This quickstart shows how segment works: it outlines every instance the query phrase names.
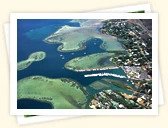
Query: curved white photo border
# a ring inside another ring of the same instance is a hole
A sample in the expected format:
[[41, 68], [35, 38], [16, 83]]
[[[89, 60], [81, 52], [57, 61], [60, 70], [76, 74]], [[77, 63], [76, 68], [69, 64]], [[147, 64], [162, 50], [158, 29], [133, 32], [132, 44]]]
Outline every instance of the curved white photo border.
[[[144, 4], [140, 5], [127, 6], [116, 8], [106, 9], [94, 11], [95, 12], [112, 12], [110, 13], [115, 12], [130, 12], [130, 11], [132, 12], [141, 10], [145, 10], [145, 13], [150, 12], [151, 12], [150, 4]], [[47, 116], [39, 116], [27, 118], [23, 116], [17, 116], [18, 123], [21, 124], [27, 124], [40, 122], [45, 121], [58, 120], [62, 119], [62, 115], [61, 118], [60, 116], [51, 116], [53, 117]], [[163, 105], [164, 103], [163, 93], [161, 80], [160, 76], [160, 72], [159, 74], [159, 105]], [[65, 118], [67, 119], [66, 117], [68, 117], [68, 119], [71, 118], [71, 116], [66, 116]], [[75, 116], [78, 117], [80, 116]], [[60, 118], [56, 118], [58, 117], [59, 117]], [[9, 32], [9, 29], [8, 30]]]
[[151, 11], [151, 9], [150, 4], [142, 4], [138, 5], [134, 5], [126, 6], [115, 8], [101, 9], [96, 10], [92, 11], [89, 12], [102, 13], [117, 13], [132, 12], [141, 11], [145, 11], [145, 13], [150, 13]]

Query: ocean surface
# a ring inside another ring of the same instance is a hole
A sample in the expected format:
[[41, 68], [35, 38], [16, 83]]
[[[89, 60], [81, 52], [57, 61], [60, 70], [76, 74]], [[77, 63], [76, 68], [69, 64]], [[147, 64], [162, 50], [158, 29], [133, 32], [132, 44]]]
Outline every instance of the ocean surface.
[[[17, 51], [17, 55], [18, 53], [17, 60], [18, 62], [27, 59], [30, 54], [34, 52], [41, 51], [47, 52], [46, 53], [46, 57], [44, 60], [37, 62], [32, 63], [29, 67], [23, 70], [17, 72], [17, 80], [30, 76], [38, 75], [45, 76], [51, 78], [59, 78], [63, 77], [66, 78], [70, 78], [80, 83], [81, 85], [86, 87], [91, 83], [104, 77], [99, 77], [101, 76], [95, 77], [84, 77], [85, 74], [100, 73], [105, 73], [103, 72], [110, 73], [125, 76], [127, 75], [124, 72], [121, 68], [103, 71], [99, 71], [79, 72], [75, 72], [64, 68], [64, 64], [73, 58], [91, 54], [96, 53], [105, 52], [104, 50], [100, 48], [100, 44], [102, 43], [102, 40], [94, 38], [94, 39], [89, 40], [86, 44], [86, 49], [85, 49], [81, 51], [64, 53], [64, 52], [57, 51], [57, 47], [61, 44], [48, 44], [43, 41], [46, 37], [50, 35], [59, 29], [63, 26], [66, 25], [80, 27], [79, 23], [73, 23], [69, 22], [72, 20], [47, 20], [41, 19], [39, 20], [25, 19], [23, 20], [21, 19], [17, 21], [18, 33], [17, 42], [18, 40]], [[45, 103], [42, 105], [44, 103], [33, 100], [29, 99], [21, 99], [23, 100], [18, 100], [18, 106], [16, 106], [20, 109], [25, 108], [51, 108], [51, 106], [50, 105]], [[122, 81], [126, 83], [128, 83], [126, 78], [119, 78], [110, 76], [109, 78]], [[92, 92], [92, 89], [88, 91]]]

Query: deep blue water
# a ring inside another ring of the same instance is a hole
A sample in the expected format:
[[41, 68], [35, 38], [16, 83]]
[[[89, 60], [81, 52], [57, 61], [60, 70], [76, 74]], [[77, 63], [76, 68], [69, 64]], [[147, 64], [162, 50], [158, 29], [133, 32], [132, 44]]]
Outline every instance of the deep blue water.
[[32, 99], [21, 99], [19, 100], [18, 100], [17, 104], [17, 108], [22, 109], [52, 109], [53, 108], [51, 104], [46, 102], [43, 102]]
[[[44, 60], [37, 62], [32, 63], [32, 65], [25, 69], [20, 71], [18, 71], [17, 78], [19, 80], [26, 77], [30, 76], [37, 75], [45, 76], [51, 78], [58, 78], [62, 77], [66, 78], [70, 78], [78, 82], [83, 86], [86, 86], [93, 82], [102, 78], [103, 77], [89, 77], [85, 78], [83, 74], [90, 74], [98, 72], [106, 72], [121, 75], [125, 75], [124, 71], [120, 68], [121, 69], [116, 69], [105, 71], [99, 71], [81, 72], [83, 73], [71, 71], [64, 68], [64, 64], [70, 60], [76, 57], [84, 56], [86, 52], [87, 55], [95, 53], [106, 52], [99, 47], [102, 42], [100, 39], [93, 39], [89, 40], [86, 44], [86, 49], [81, 51], [74, 52], [70, 52], [66, 53], [57, 51], [57, 47], [61, 44], [48, 44], [43, 41], [43, 39], [50, 35], [60, 28], [60, 27], [65, 25], [74, 26], [79, 26], [79, 24], [77, 23], [72, 23], [68, 22], [71, 20], [42, 20], [44, 19], [38, 20], [32, 20], [26, 19], [28, 20], [18, 20], [18, 43], [17, 50], [18, 56], [17, 60], [18, 62], [22, 60], [27, 59], [30, 54], [34, 52], [41, 51], [47, 52], [46, 53], [46, 57]], [[109, 77], [113, 79], [122, 81], [127, 82], [127, 79], [122, 79], [114, 77]], [[31, 102], [29, 106], [32, 106]], [[19, 102], [19, 104], [21, 103], [23, 102]], [[64, 56], [59, 56], [62, 55]], [[19, 105], [22, 106], [24, 105]]]

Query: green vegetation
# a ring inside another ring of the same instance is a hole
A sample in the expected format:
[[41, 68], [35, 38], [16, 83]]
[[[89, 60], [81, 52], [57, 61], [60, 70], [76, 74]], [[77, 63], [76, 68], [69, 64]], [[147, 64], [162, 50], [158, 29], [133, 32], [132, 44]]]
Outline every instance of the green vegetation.
[[75, 27], [65, 26], [63, 27], [59, 30], [45, 39], [44, 41], [48, 43], [61, 43], [62, 45], [58, 47], [58, 49], [59, 51], [68, 52], [82, 50], [86, 47], [85, 44], [87, 41], [93, 38], [97, 38], [102, 40], [103, 41], [103, 45], [102, 43], [101, 48], [106, 50], [107, 51], [123, 51], [124, 49], [120, 43], [119, 43], [115, 37], [109, 36], [105, 34], [100, 33], [97, 29], [97, 25], [95, 28], [94, 24], [92, 28], [92, 26], [86, 27]]
[[101, 32], [112, 36], [116, 36], [118, 39], [118, 41], [121, 41], [124, 46], [127, 50], [126, 51], [128, 52], [126, 56], [125, 54], [118, 56], [115, 60], [115, 61], [120, 60], [118, 63], [118, 65], [123, 66], [142, 66], [148, 64], [151, 66], [150, 64], [152, 60], [152, 45], [151, 28], [151, 24], [152, 24], [150, 19], [148, 20], [129, 20], [119, 19], [117, 20], [110, 20], [104, 21], [104, 24], [102, 28], [101, 27]]
[[24, 60], [17, 63], [17, 70], [20, 71], [18, 70], [23, 70], [27, 68], [34, 62], [43, 60], [46, 56], [46, 53], [42, 51], [38, 51], [40, 52], [36, 52], [31, 54], [30, 55], [27, 60]]
[[[126, 99], [124, 96], [121, 95], [123, 94], [117, 91], [109, 90], [104, 90], [94, 95], [94, 99], [91, 101], [90, 106], [92, 109], [93, 107], [98, 109], [102, 108], [107, 109], [133, 109], [142, 108], [142, 106], [141, 106], [137, 103], [135, 101]], [[97, 102], [99, 104], [94, 104]]]
[[78, 108], [78, 109], [87, 107], [86, 106], [87, 99], [86, 97], [87, 95], [85, 91], [81, 88], [79, 84], [72, 80], [64, 78], [54, 79], [47, 78], [42, 76], [31, 76], [33, 77], [28, 77], [18, 81], [17, 94], [17, 98], [20, 99], [26, 98], [31, 99], [39, 100], [44, 102], [48, 102], [51, 103], [54, 109], [71, 109]]
[[85, 56], [81, 57], [78, 57], [73, 59], [69, 61], [65, 64], [65, 68], [70, 69], [68, 70], [80, 71], [78, 72], [95, 70], [106, 69], [115, 68], [115, 66], [110, 60], [110, 58], [114, 56], [116, 54], [112, 53], [108, 53], [107, 52], [103, 53], [98, 53]]
[[104, 78], [98, 81], [96, 81], [89, 85], [91, 87], [96, 90], [100, 90], [98, 91], [106, 89], [110, 89], [114, 91], [123, 92], [123, 93], [132, 94], [133, 92], [133, 90], [131, 86], [127, 84], [120, 81], [115, 80], [106, 78]]
[[119, 55], [112, 60], [114, 62], [116, 62], [116, 65], [121, 66], [140, 66], [144, 68], [145, 68], [148, 73], [148, 75], [152, 76], [152, 36], [151, 32], [152, 28], [152, 20], [150, 19], [136, 19], [132, 20], [120, 19], [117, 19], [113, 20], [108, 20], [104, 21], [104, 23], [103, 27], [99, 30], [103, 33], [108, 35], [115, 36], [121, 41], [125, 48], [127, 52], [127, 54], [123, 54]]

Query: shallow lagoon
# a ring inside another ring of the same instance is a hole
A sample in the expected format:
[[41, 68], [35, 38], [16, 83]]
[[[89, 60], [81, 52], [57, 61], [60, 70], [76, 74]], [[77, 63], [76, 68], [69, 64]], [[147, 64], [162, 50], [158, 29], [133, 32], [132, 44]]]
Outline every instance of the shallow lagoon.
[[[79, 27], [75, 27], [67, 26], [68, 25], [64, 26], [58, 31], [53, 34], [52, 34], [46, 38], [45, 37], [45, 42], [52, 44], [61, 44], [58, 48], [59, 51], [66, 52], [77, 51], [85, 49], [87, 44], [90, 39], [101, 39], [102, 41], [102, 43], [100, 47], [101, 48], [107, 51], [113, 52], [116, 51], [125, 51], [125, 50], [120, 42], [118, 42], [117, 38], [113, 36], [105, 35], [107, 34], [102, 34], [99, 30], [99, 28], [102, 26], [91, 26], [91, 25]], [[101, 25], [99, 22], [98, 23]]]

